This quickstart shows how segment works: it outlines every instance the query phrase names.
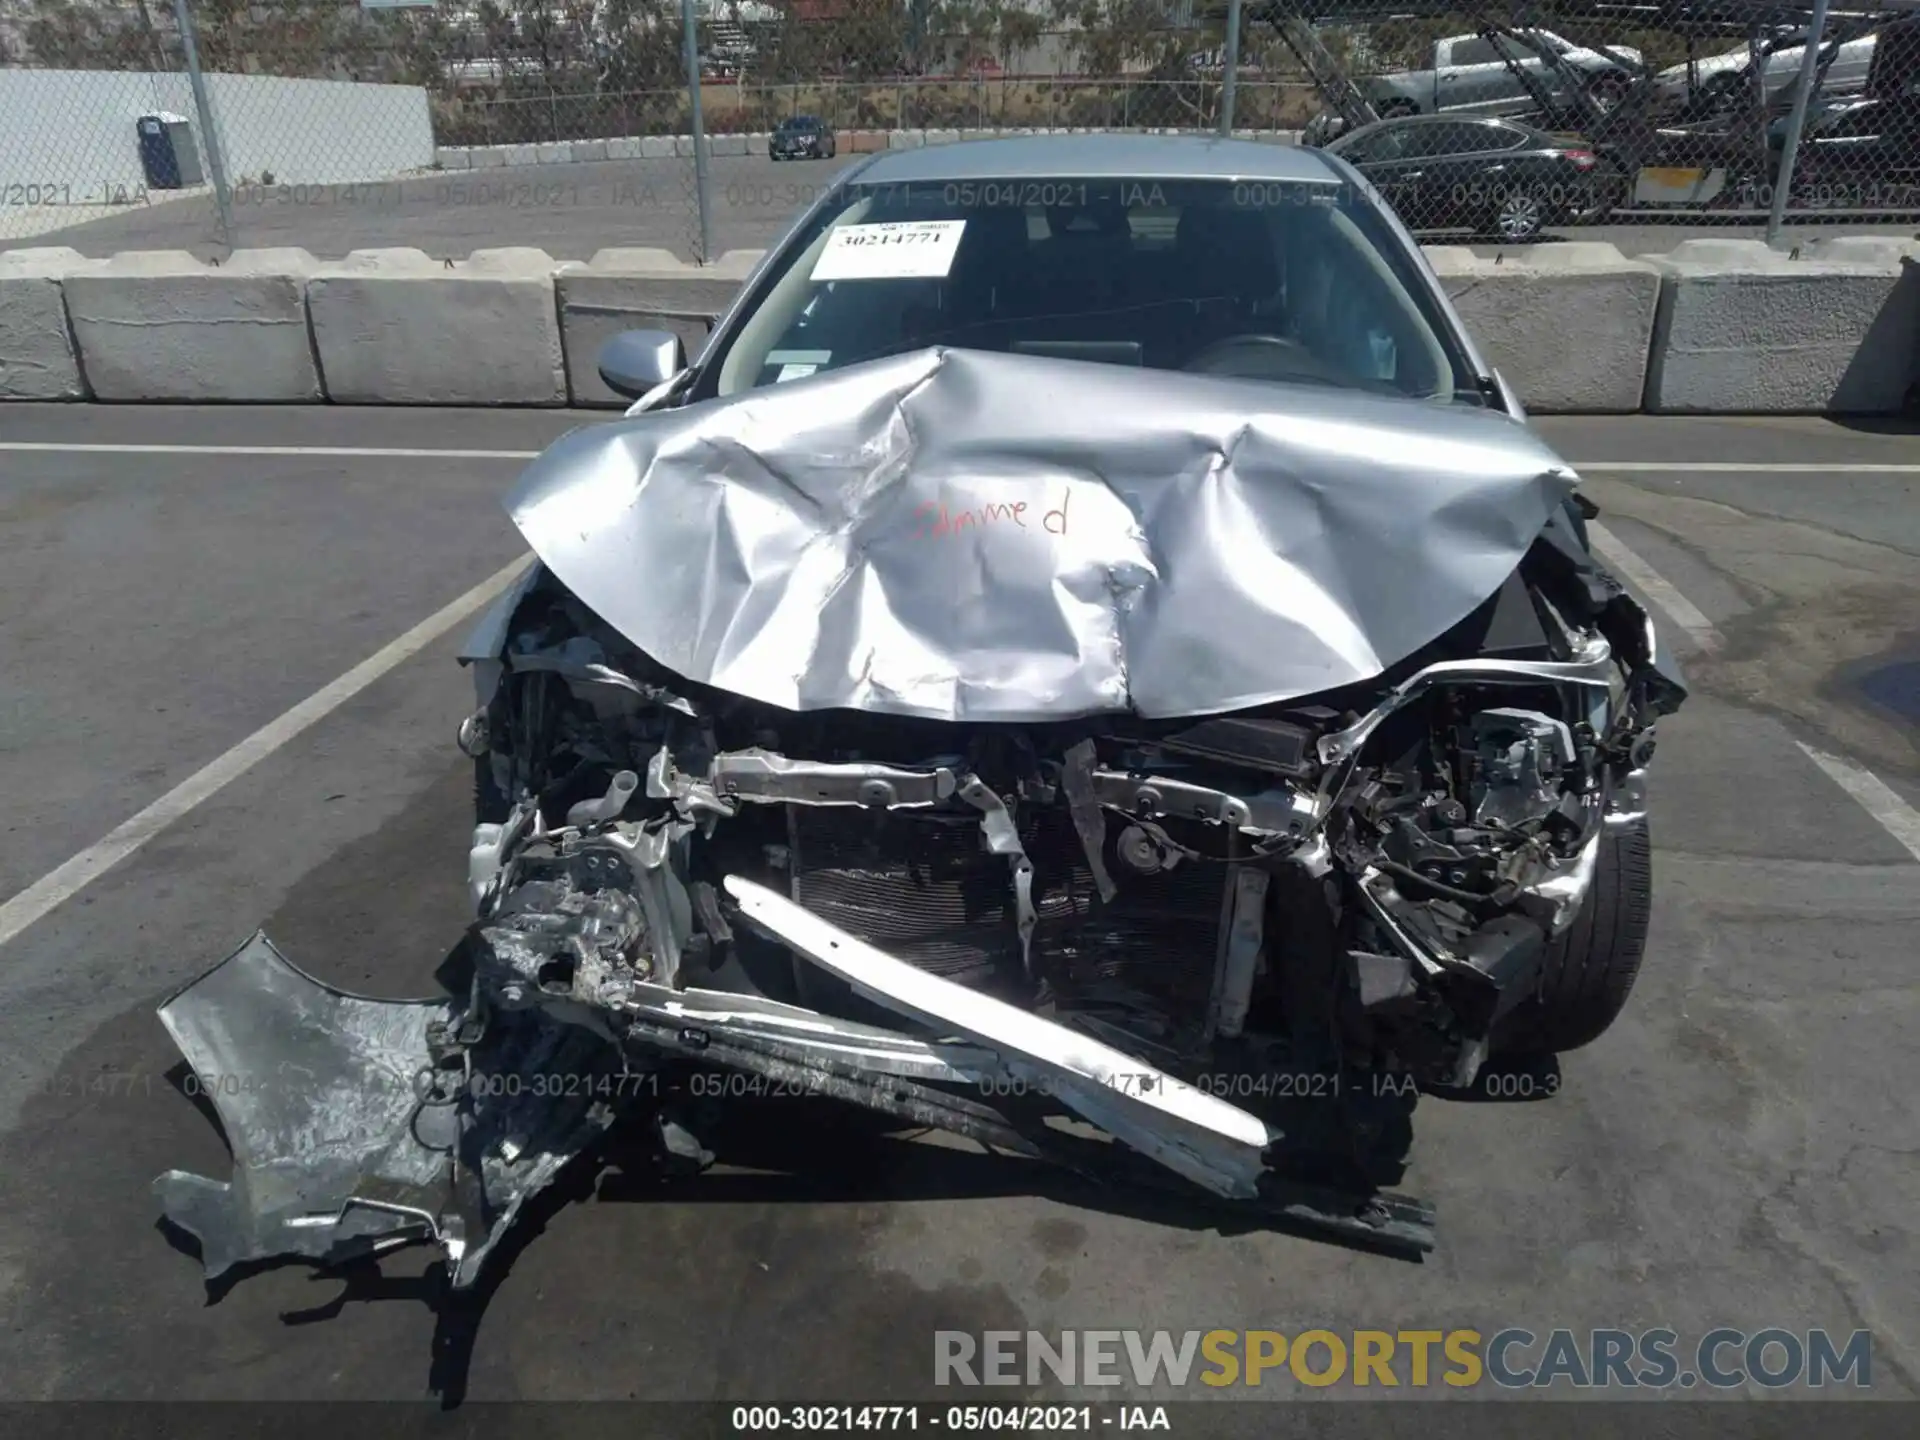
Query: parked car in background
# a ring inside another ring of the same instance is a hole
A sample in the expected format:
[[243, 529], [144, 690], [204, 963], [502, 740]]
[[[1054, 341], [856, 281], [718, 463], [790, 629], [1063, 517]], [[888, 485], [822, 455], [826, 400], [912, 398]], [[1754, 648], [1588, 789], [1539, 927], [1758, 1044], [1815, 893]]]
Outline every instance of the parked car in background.
[[1413, 116], [1381, 121], [1346, 133], [1323, 148], [1355, 165], [1376, 187], [1411, 230], [1468, 229], [1510, 241], [1528, 241], [1552, 224], [1591, 223], [1616, 205], [1625, 187], [1625, 174], [1581, 139], [1549, 133], [1517, 122], [1493, 117]]
[[795, 116], [782, 121], [771, 134], [769, 141], [769, 155], [774, 160], [802, 158], [832, 158], [837, 150], [834, 131], [815, 116]]
[[[1522, 115], [1539, 110], [1536, 100], [1509, 65], [1508, 57], [1541, 85], [1553, 103], [1566, 103], [1572, 94], [1566, 75], [1548, 64], [1536, 50], [1516, 40], [1468, 34], [1435, 40], [1424, 69], [1373, 76], [1362, 81], [1360, 89], [1380, 117], [1464, 111], [1503, 115]], [[1613, 46], [1612, 55], [1586, 49], [1546, 30], [1527, 30], [1525, 34], [1557, 54], [1595, 104], [1604, 111], [1612, 109], [1624, 97], [1644, 62], [1639, 50]]]
[[[1753, 91], [1753, 55], [1746, 45], [1694, 61], [1691, 78], [1686, 63], [1670, 67], [1655, 76], [1653, 105], [1656, 113], [1705, 116], [1737, 108]], [[1797, 29], [1763, 43], [1760, 63], [1765, 95], [1771, 105], [1789, 102], [1803, 61], [1807, 31]], [[1866, 84], [1872, 68], [1877, 36], [1871, 34], [1839, 45], [1824, 78], [1823, 95], [1857, 94]]]
[[[1796, 160], [1790, 205], [1816, 209], [1913, 210], [1920, 201], [1920, 94], [1911, 92], [1902, 95], [1830, 103], [1809, 115]], [[1773, 155], [1780, 156], [1789, 122], [1783, 115], [1770, 126], [1769, 141]], [[1771, 201], [1771, 192], [1754, 199]], [[1777, 173], [1777, 159], [1769, 173]]]

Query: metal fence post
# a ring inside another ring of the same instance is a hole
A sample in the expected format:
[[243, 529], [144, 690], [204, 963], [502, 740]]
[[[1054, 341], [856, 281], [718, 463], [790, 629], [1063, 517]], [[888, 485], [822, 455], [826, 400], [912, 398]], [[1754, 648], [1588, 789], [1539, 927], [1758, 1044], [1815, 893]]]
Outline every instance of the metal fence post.
[[685, 59], [690, 98], [691, 136], [694, 152], [700, 252], [698, 258], [701, 264], [711, 263], [714, 258], [711, 233], [708, 158], [702, 118], [697, 26], [693, 0], [682, 0]]
[[1226, 24], [1225, 48], [1219, 122], [1219, 135], [1230, 138], [1234, 126], [1242, 5], [1242, 0], [1229, 0]]
[[1799, 77], [1772, 196], [1765, 239], [1770, 246], [1777, 243], [1783, 223], [1785, 210], [1806, 116], [1809, 107], [1828, 10], [1828, 0], [1814, 0], [1807, 39], [1804, 45]]
[[222, 243], [231, 250], [234, 243], [230, 196], [220, 141], [199, 60], [193, 22], [187, 0], [174, 0], [173, 6], [201, 133], [204, 137], [209, 169], [214, 187]]

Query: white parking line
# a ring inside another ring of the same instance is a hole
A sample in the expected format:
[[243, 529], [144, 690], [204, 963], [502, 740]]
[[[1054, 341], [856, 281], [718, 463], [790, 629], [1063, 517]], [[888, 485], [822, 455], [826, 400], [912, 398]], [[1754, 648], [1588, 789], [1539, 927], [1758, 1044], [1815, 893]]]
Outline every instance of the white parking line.
[[359, 447], [77, 443], [57, 442], [0, 442], [0, 451], [17, 452], [123, 454], [136, 455], [214, 455], [426, 459], [532, 459], [543, 453], [538, 450], [509, 450]]
[[1712, 653], [1721, 646], [1721, 637], [1709, 618], [1662, 576], [1598, 522], [1589, 522], [1587, 528], [1595, 549], [1621, 576], [1635, 585], [1676, 623], [1703, 652]]
[[[1710, 653], [1721, 645], [1721, 636], [1707, 617], [1659, 573], [1602, 526], [1589, 521], [1588, 532], [1601, 557], [1679, 625], [1703, 651]], [[1827, 776], [1858, 803], [1899, 844], [1920, 862], [1920, 814], [1871, 771], [1795, 740], [1796, 744]]]
[[[425, 447], [364, 447], [82, 443], [0, 441], [0, 452], [211, 455], [423, 459], [528, 460], [544, 452], [538, 449], [449, 449]], [[1920, 474], [1920, 463], [1718, 462], [1654, 461], [1585, 461], [1572, 464], [1575, 471], [1611, 473], [1721, 473], [1841, 475], [1848, 474]], [[618, 419], [618, 412], [608, 410], [605, 419]]]
[[1797, 746], [1830, 778], [1850, 795], [1919, 862], [1920, 858], [1920, 813], [1871, 772], [1850, 762], [1796, 741]]
[[1580, 462], [1573, 467], [1578, 471], [1623, 472], [1814, 474], [1897, 474], [1920, 473], [1920, 464], [1910, 463], [1742, 462], [1738, 461], [1704, 462], [1634, 461], [1620, 462], [1596, 462]]
[[107, 834], [0, 905], [0, 947], [139, 849], [171, 823], [178, 820], [387, 673], [428, 646], [503, 591], [530, 563], [524, 555], [489, 577], [245, 739]]

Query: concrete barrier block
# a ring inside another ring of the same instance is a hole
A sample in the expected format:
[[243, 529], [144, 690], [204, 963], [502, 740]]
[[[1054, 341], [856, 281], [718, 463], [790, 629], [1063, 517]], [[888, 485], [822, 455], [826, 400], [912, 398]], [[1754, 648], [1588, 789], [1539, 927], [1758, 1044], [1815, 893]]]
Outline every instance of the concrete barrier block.
[[964, 142], [985, 140], [993, 138], [998, 132], [986, 129], [971, 128], [959, 130], [959, 139]]
[[464, 171], [472, 168], [471, 156], [468, 147], [437, 147], [435, 154], [436, 162], [441, 170]]
[[689, 359], [697, 355], [705, 343], [714, 319], [732, 302], [745, 272], [738, 256], [757, 260], [759, 252], [729, 252], [716, 267], [691, 266], [657, 249], [605, 249], [588, 262], [561, 265], [555, 277], [571, 401], [577, 406], [615, 406], [629, 403], [603, 384], [596, 369], [600, 348], [618, 331], [637, 329], [667, 330], [679, 335]]
[[954, 143], [962, 136], [960, 131], [948, 129], [929, 129], [924, 132], [924, 143], [929, 146]]
[[87, 392], [69, 323], [62, 290], [63, 279], [99, 265], [67, 247], [36, 247], [0, 252], [0, 400], [70, 400], [87, 398]]
[[319, 375], [308, 330], [304, 288], [316, 262], [303, 250], [240, 251], [219, 267], [206, 265], [185, 252], [130, 252], [68, 277], [61, 287], [88, 386], [97, 399], [113, 401], [234, 402], [312, 402], [321, 399]]
[[506, 147], [496, 146], [471, 147], [469, 153], [470, 169], [501, 168], [506, 164]]
[[1920, 239], [1887, 235], [1856, 235], [1815, 238], [1801, 243], [1796, 252], [1800, 259], [1893, 267], [1908, 259], [1920, 259]]
[[672, 138], [672, 157], [677, 158], [693, 158], [695, 153], [692, 135], [677, 135]]
[[1663, 272], [1663, 286], [1648, 367], [1645, 407], [1655, 413], [1885, 413], [1901, 409], [1913, 382], [1920, 339], [1920, 275], [1906, 255], [1855, 246], [1797, 259], [1752, 241], [1689, 241], [1652, 260]]
[[674, 136], [646, 136], [641, 138], [640, 152], [642, 157], [651, 159], [672, 158], [674, 154]]
[[[586, 265], [593, 270], [609, 270], [624, 273], [638, 270], [650, 273], [699, 274], [701, 269], [668, 249], [655, 247], [613, 247], [600, 249]], [[557, 269], [557, 274], [579, 266], [579, 262], [566, 262]]]
[[747, 137], [743, 134], [722, 134], [708, 137], [711, 156], [743, 157], [747, 152]]
[[723, 252], [711, 266], [707, 267], [702, 273], [741, 281], [751, 275], [766, 253], [765, 249], [734, 249]]
[[641, 157], [641, 137], [624, 137], [606, 141], [606, 158], [613, 160], [631, 160]]
[[537, 164], [539, 147], [532, 144], [513, 144], [501, 147], [504, 155], [503, 164], [514, 167]]
[[308, 282], [308, 303], [326, 394], [339, 404], [558, 406], [566, 402], [566, 378], [550, 256], [537, 249], [480, 250], [459, 263], [437, 261], [416, 249], [357, 251], [344, 261], [320, 267]]
[[1483, 354], [1517, 390], [1530, 410], [1545, 413], [1630, 413], [1640, 408], [1652, 333], [1661, 290], [1661, 273], [1650, 264], [1623, 256], [1613, 245], [1594, 243], [1541, 244], [1491, 260], [1462, 247], [1431, 247], [1426, 257]]
[[597, 140], [578, 140], [570, 143], [569, 150], [571, 160], [576, 163], [598, 161], [603, 161], [609, 158], [610, 141], [603, 139]]
[[853, 153], [874, 153], [888, 149], [888, 132], [877, 130], [856, 130], [851, 133], [851, 144], [846, 148]]
[[907, 129], [887, 131], [887, 143], [889, 149], [912, 149], [923, 148], [926, 142], [926, 135], [924, 130]]
[[570, 163], [572, 159], [572, 142], [543, 142], [535, 146], [535, 162], [541, 164], [557, 164]]

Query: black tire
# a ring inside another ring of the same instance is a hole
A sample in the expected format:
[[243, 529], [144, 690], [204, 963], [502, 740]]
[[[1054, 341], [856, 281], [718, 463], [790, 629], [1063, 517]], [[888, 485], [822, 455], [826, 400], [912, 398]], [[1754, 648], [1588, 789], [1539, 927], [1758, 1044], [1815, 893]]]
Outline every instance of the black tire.
[[1550, 944], [1535, 993], [1501, 1022], [1495, 1052], [1504, 1056], [1565, 1053], [1586, 1046], [1606, 1032], [1622, 1012], [1640, 969], [1647, 941], [1652, 895], [1651, 845], [1648, 825], [1643, 821], [1607, 831], [1601, 842], [1594, 880], [1583, 908], [1567, 931]]
[[1383, 120], [1414, 115], [1419, 113], [1419, 108], [1415, 102], [1403, 99], [1388, 101], [1374, 107], [1376, 115]]
[[1691, 118], [1701, 119], [1733, 115], [1744, 107], [1750, 108], [1751, 80], [1743, 73], [1720, 72], [1709, 77], [1692, 96], [1689, 111]]
[[1631, 88], [1631, 84], [1627, 77], [1616, 73], [1603, 73], [1595, 78], [1588, 86], [1587, 94], [1596, 109], [1603, 115], [1609, 114], [1624, 101]]

